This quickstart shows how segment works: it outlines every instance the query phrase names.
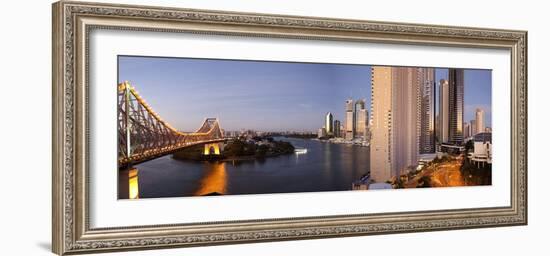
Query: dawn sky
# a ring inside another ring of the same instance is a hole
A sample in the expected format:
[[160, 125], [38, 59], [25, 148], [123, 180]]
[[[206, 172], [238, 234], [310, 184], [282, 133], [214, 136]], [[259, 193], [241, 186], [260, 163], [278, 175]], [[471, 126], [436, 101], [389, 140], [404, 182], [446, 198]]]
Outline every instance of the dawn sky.
[[[323, 126], [325, 112], [332, 112], [335, 118], [343, 122], [345, 102], [347, 98], [366, 99], [366, 106], [370, 113], [370, 100], [371, 68], [367, 65], [320, 64], [277, 62], [220, 60], [119, 56], [119, 82], [129, 81], [154, 110], [166, 121], [181, 131], [195, 131], [206, 117], [218, 117], [222, 128], [229, 131], [244, 129], [251, 129], [263, 131], [314, 131]], [[476, 107], [484, 108], [486, 115], [486, 126], [491, 126], [491, 72], [487, 70], [465, 70], [465, 121], [473, 120]], [[436, 81], [447, 78], [447, 69], [436, 69]]]

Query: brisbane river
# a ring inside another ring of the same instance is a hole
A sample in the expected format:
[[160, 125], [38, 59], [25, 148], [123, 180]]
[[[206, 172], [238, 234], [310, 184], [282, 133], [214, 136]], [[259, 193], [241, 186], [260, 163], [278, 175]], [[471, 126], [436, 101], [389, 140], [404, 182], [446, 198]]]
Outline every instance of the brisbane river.
[[175, 197], [214, 194], [224, 194], [231, 195], [277, 193], [333, 191], [351, 190], [351, 183], [369, 171], [369, 148], [356, 145], [340, 144], [304, 139], [276, 137], [275, 140], [289, 141], [297, 148], [307, 148], [307, 154], [292, 154], [247, 161], [234, 162], [230, 161], [204, 162], [173, 159], [171, 155], [162, 157], [134, 166], [137, 170], [139, 198]]

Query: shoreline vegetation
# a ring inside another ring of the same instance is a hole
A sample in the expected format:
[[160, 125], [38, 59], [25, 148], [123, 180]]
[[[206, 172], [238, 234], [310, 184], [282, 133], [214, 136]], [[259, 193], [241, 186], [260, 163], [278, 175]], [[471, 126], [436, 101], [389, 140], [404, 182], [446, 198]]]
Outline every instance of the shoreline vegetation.
[[284, 137], [291, 138], [308, 139], [313, 139], [317, 138], [317, 135], [315, 134], [291, 134], [289, 135], [284, 135]]
[[214, 160], [219, 161], [250, 161], [294, 153], [295, 147], [289, 142], [275, 140], [271, 137], [255, 137], [251, 139], [245, 139], [241, 138], [230, 141], [226, 144], [220, 155], [203, 155], [204, 150], [203, 145], [198, 145], [181, 150], [172, 154], [172, 158], [179, 160], [206, 161]]
[[[261, 137], [265, 139], [266, 138], [280, 137], [289, 138], [308, 139], [315, 139], [317, 138], [317, 134], [309, 133], [287, 133], [273, 132], [269, 132], [262, 136]], [[257, 138], [259, 137], [254, 137]]]

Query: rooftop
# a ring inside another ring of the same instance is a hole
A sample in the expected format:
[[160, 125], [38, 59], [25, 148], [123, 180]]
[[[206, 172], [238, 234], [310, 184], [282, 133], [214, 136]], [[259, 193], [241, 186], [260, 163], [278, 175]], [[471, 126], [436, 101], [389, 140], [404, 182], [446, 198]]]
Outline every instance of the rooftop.
[[492, 133], [488, 132], [481, 132], [483, 133], [479, 133], [473, 136], [475, 137], [473, 138], [474, 142], [491, 142], [492, 144]]

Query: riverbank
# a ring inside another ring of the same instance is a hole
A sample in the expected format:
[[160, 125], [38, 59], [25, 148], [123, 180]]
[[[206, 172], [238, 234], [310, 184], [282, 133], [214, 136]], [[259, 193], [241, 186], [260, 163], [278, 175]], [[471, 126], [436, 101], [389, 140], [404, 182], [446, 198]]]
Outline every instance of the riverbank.
[[334, 138], [324, 139], [316, 138], [312, 140], [316, 140], [321, 142], [325, 142], [337, 144], [343, 144], [357, 146], [369, 147], [370, 145], [370, 141], [362, 139], [357, 139], [349, 140], [342, 138]]

